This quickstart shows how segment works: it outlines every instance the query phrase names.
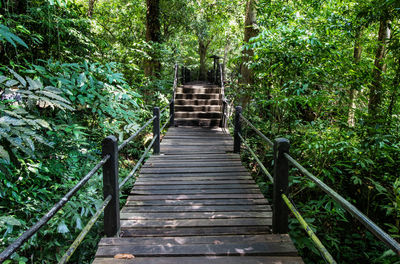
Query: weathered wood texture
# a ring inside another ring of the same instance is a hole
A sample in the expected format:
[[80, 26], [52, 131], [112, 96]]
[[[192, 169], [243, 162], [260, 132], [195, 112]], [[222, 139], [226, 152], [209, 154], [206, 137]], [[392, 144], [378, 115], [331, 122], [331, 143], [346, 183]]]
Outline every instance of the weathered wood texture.
[[[161, 143], [160, 155], [150, 157], [144, 165], [127, 200], [126, 204], [121, 211], [121, 230], [120, 237], [104, 238], [100, 241], [94, 264], [112, 263], [119, 264], [125, 263], [169, 264], [246, 263], [303, 263], [288, 235], [272, 234], [272, 208], [263, 196], [252, 177], [241, 164], [239, 154], [233, 154], [233, 141], [230, 135], [226, 134], [219, 128], [213, 129], [197, 127], [171, 127]], [[118, 256], [127, 258], [118, 260]]]

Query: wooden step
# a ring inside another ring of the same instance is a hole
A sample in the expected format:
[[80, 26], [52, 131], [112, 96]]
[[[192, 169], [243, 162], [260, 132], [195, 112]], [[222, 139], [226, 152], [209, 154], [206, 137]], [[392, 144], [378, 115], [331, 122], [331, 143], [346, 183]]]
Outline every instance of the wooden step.
[[215, 127], [220, 126], [221, 120], [220, 118], [204, 119], [184, 118], [176, 118], [175, 120], [175, 124], [179, 126], [196, 126], [211, 127]]
[[119, 245], [118, 248], [111, 246], [100, 246], [96, 253], [96, 257], [112, 257], [121, 252], [129, 253], [137, 257], [156, 256], [160, 257], [171, 256], [258, 256], [262, 255], [269, 256], [273, 255], [288, 256], [296, 256], [297, 254], [296, 248], [291, 244], [286, 242], [271, 242], [267, 243], [261, 242], [245, 242], [241, 243], [239, 242], [232, 244], [216, 243], [218, 244], [172, 245], [135, 245], [137, 244], [129, 245]]
[[175, 112], [201, 112], [210, 111], [212, 112], [221, 111], [221, 106], [217, 105], [209, 106], [189, 105], [176, 105], [175, 108]]
[[184, 93], [178, 93], [175, 95], [175, 99], [177, 100], [182, 99], [202, 99], [221, 99], [222, 95], [218, 93], [212, 94], [213, 93], [206, 94], [202, 94]]
[[180, 201], [176, 204], [158, 204], [163, 202], [161, 201], [135, 202], [127, 202], [121, 212], [122, 213], [154, 212], [161, 213], [172, 213], [203, 212], [227, 212], [225, 211], [234, 212], [269, 212], [272, 210], [270, 206], [266, 204], [262, 204], [252, 203], [251, 201], [243, 200], [238, 200], [234, 203], [225, 204], [219, 203], [214, 204], [190, 203], [182, 203], [188, 201]]
[[258, 264], [262, 263], [281, 264], [303, 264], [303, 260], [299, 257], [273, 256], [215, 256], [211, 257], [146, 257], [136, 257], [132, 259], [120, 259], [109, 257], [111, 258], [96, 258], [92, 264], [159, 264], [224, 264]]
[[182, 99], [179, 99], [175, 100], [175, 106], [188, 105], [198, 105], [202, 106], [215, 105], [221, 105], [222, 103], [223, 102], [219, 99], [204, 99], [196, 100]]
[[158, 237], [152, 238], [146, 237], [124, 238], [114, 237], [106, 238], [102, 238], [100, 242], [99, 241], [99, 246], [122, 245], [150, 245], [165, 244], [176, 245], [199, 244], [215, 244], [220, 242], [221, 244], [234, 243], [239, 240], [243, 242], [290, 242], [290, 237], [286, 234], [266, 234], [262, 235], [253, 235], [223, 236], [205, 236], [207, 237], [199, 236], [166, 237], [162, 238]]
[[222, 114], [221, 112], [175, 112], [175, 118], [193, 118], [197, 119], [212, 118], [221, 118]]
[[185, 88], [179, 87], [176, 89], [176, 93], [193, 94], [220, 94], [221, 92], [221, 88]]
[[186, 84], [180, 87], [189, 88], [220, 88], [220, 87], [213, 84], [208, 84], [202, 83], [204, 84]]

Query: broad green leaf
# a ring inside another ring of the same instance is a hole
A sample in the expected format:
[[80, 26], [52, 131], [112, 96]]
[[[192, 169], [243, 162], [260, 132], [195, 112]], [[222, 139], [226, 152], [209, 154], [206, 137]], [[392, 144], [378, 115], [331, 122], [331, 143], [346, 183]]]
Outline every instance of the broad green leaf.
[[71, 104], [69, 103], [71, 102], [62, 97], [58, 95], [48, 91], [43, 91], [44, 90], [40, 91], [35, 92], [41, 94], [42, 94], [50, 98], [55, 99], [59, 101], [63, 102], [67, 104]]
[[4, 225], [5, 224], [13, 226], [21, 226], [21, 224], [15, 217], [11, 216], [1, 216], [0, 219], [0, 225]]
[[57, 227], [57, 229], [58, 233], [62, 233], [63, 234], [68, 233], [70, 232], [64, 221], [63, 221], [59, 223]]
[[0, 147], [0, 158], [6, 160], [8, 162], [10, 162], [10, 158], [8, 153], [1, 145]]
[[15, 80], [8, 80], [5, 84], [6, 86], [10, 88], [11, 87], [18, 85], [19, 82]]
[[14, 75], [14, 76], [23, 86], [24, 87], [25, 87], [27, 83], [24, 78], [11, 69], [8, 70]]

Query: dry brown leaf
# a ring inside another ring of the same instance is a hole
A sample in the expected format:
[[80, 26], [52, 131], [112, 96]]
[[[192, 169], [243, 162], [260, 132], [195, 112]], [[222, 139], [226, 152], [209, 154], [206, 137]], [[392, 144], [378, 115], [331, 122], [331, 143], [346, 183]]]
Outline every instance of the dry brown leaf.
[[131, 259], [135, 258], [135, 256], [131, 254], [118, 254], [113, 257], [116, 259]]
[[223, 242], [218, 240], [215, 240], [214, 243], [215, 245], [219, 245], [223, 244]]

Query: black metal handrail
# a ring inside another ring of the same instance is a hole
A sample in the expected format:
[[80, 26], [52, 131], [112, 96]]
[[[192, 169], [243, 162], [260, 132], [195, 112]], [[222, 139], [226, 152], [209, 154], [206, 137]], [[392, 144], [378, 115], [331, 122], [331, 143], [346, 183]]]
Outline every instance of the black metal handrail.
[[[101, 168], [103, 168], [103, 189], [104, 199], [101, 206], [91, 218], [81, 232], [62, 257], [59, 263], [66, 263], [70, 258], [104, 210], [105, 214], [104, 221], [105, 234], [108, 236], [113, 236], [119, 231], [119, 191], [134, 174], [141, 165], [153, 146], [153, 154], [159, 154], [160, 150], [160, 133], [169, 122], [172, 127], [174, 116], [174, 95], [171, 102], [162, 109], [161, 114], [159, 108], [155, 107], [153, 113], [153, 117], [150, 119], [132, 135], [118, 146], [117, 140], [113, 135], [103, 139], [102, 148], [103, 157], [92, 169], [35, 224], [21, 235], [2, 252], [0, 254], [0, 264], [8, 259], [31, 237], [35, 234], [68, 202], [93, 176]], [[133, 169], [125, 179], [118, 185], [118, 153], [130, 142], [149, 126], [153, 121], [153, 139]], [[160, 116], [170, 106], [170, 114], [160, 131]], [[177, 78], [178, 65], [175, 66], [174, 94], [177, 84]]]
[[[294, 204], [286, 197], [288, 186], [289, 162], [312, 181], [333, 199], [343, 206], [343, 208], [359, 221], [379, 239], [383, 242], [398, 255], [400, 255], [400, 245], [397, 241], [384, 231], [360, 211], [353, 205], [324, 183], [306, 169], [289, 155], [289, 150], [290, 144], [288, 140], [283, 138], [279, 138], [272, 141], [260, 131], [247, 119], [242, 114], [242, 108], [239, 106], [235, 108], [236, 112], [234, 126], [234, 153], [240, 153], [241, 145], [243, 143], [260, 166], [263, 171], [270, 179], [274, 184], [273, 192], [273, 233], [286, 233], [288, 229], [288, 213], [287, 208], [289, 208], [300, 222], [302, 226], [315, 244], [324, 259], [328, 263], [336, 263], [332, 257], [313, 232], [310, 232], [309, 227], [296, 209]], [[242, 119], [248, 125], [271, 147], [273, 147], [274, 167], [273, 180], [271, 175], [245, 140], [241, 133]]]

